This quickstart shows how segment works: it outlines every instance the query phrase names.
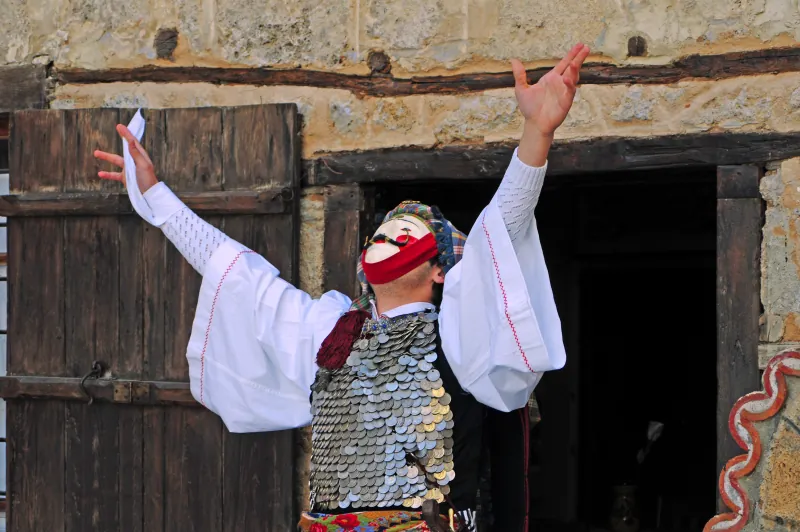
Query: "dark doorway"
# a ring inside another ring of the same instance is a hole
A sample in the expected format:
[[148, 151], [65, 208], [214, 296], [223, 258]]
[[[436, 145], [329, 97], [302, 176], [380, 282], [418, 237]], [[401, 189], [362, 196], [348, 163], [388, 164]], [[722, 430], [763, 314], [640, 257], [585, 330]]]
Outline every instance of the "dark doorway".
[[[533, 430], [530, 479], [532, 531], [613, 531], [610, 521], [616, 491], [623, 485], [636, 486], [640, 531], [697, 531], [715, 513], [716, 461], [716, 324], [715, 297], [716, 226], [715, 167], [549, 177], [535, 212], [562, 323], [568, 356], [567, 367], [545, 376], [536, 391], [543, 419]], [[404, 199], [436, 204], [455, 225], [466, 232], [495, 192], [498, 182], [454, 181], [381, 186], [375, 190], [376, 219]], [[636, 453], [646, 445], [649, 422], [663, 423], [663, 432], [640, 465]]]

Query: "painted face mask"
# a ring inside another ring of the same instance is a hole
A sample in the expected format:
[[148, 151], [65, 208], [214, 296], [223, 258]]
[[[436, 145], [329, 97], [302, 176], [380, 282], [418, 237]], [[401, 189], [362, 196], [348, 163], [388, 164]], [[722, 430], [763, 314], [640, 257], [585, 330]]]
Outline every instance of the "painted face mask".
[[439, 252], [435, 235], [423, 219], [413, 214], [400, 214], [384, 221], [366, 245], [361, 257], [361, 264], [367, 280], [370, 284], [377, 285], [391, 282], [408, 273], [427, 261], [437, 256]]

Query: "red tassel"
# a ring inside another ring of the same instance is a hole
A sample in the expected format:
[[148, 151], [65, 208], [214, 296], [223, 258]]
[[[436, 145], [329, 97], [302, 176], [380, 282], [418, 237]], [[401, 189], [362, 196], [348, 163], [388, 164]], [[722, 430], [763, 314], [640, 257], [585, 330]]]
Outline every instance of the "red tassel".
[[352, 310], [341, 316], [331, 332], [323, 342], [317, 356], [317, 366], [332, 370], [340, 368], [345, 364], [354, 344], [361, 334], [364, 323], [370, 314], [363, 310]]

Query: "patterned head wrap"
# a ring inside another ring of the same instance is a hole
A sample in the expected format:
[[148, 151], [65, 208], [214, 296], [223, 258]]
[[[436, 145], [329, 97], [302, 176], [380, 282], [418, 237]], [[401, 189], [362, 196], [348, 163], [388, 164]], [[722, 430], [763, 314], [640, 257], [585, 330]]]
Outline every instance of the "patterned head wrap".
[[[445, 274], [462, 258], [466, 235], [457, 229], [444, 217], [436, 206], [430, 206], [414, 201], [405, 201], [385, 216], [382, 223], [386, 223], [392, 219], [404, 215], [412, 215], [422, 220], [435, 236], [438, 249], [438, 261]], [[370, 310], [370, 303], [371, 291], [359, 258], [357, 266], [357, 276], [362, 291], [361, 296], [354, 300], [350, 310]]]

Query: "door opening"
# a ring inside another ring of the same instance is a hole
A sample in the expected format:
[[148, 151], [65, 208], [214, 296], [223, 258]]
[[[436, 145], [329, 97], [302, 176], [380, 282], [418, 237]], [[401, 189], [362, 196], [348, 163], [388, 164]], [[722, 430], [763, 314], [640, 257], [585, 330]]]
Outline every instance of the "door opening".
[[[545, 375], [536, 392], [543, 421], [531, 431], [531, 531], [696, 531], [715, 513], [716, 459], [716, 321], [715, 299], [716, 227], [715, 167], [700, 168], [549, 177], [535, 212], [562, 324], [568, 359], [565, 369]], [[376, 223], [390, 209], [407, 198], [437, 205], [459, 229], [467, 232], [495, 192], [498, 182], [452, 181], [398, 183], [375, 187]], [[629, 493], [634, 486], [639, 528], [615, 521], [614, 508], [620, 493]], [[650, 421], [663, 424], [662, 434], [651, 446], [640, 465], [637, 455], [646, 446]]]

